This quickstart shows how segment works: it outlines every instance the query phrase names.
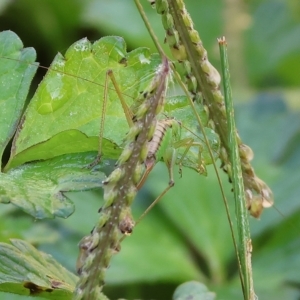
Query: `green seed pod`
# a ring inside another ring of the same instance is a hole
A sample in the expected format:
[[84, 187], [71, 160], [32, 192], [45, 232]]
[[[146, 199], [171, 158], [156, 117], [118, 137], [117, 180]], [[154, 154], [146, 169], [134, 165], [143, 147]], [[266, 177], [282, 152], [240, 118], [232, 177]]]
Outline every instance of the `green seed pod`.
[[117, 197], [118, 195], [118, 191], [112, 188], [113, 189], [111, 189], [107, 192], [105, 193], [104, 198], [105, 201], [102, 207], [103, 208], [105, 208], [110, 207]]
[[101, 228], [106, 224], [109, 219], [110, 215], [110, 213], [108, 213], [108, 212], [104, 210], [104, 211], [102, 210], [100, 214], [99, 221], [98, 219], [97, 227]]
[[162, 19], [162, 23], [165, 30], [167, 30], [172, 27], [174, 27], [174, 23], [173, 18], [170, 14], [166, 14]]
[[128, 161], [128, 160], [131, 156], [133, 151], [134, 146], [134, 142], [132, 142], [126, 146], [122, 152], [118, 160], [117, 164], [120, 165]]
[[126, 197], [126, 203], [129, 207], [131, 205], [137, 193], [137, 190], [135, 186], [131, 186], [130, 189], [128, 189]]
[[119, 181], [124, 175], [124, 173], [122, 169], [118, 168], [117, 167], [103, 183], [105, 185], [109, 184], [113, 184]]
[[142, 175], [145, 171], [145, 166], [142, 162], [142, 164], [139, 164], [134, 171], [133, 179], [133, 183], [136, 185], [138, 184], [141, 179]]
[[155, 0], [156, 10], [158, 14], [164, 14], [168, 9], [168, 5], [167, 1], [163, 0], [157, 0], [156, 2]]

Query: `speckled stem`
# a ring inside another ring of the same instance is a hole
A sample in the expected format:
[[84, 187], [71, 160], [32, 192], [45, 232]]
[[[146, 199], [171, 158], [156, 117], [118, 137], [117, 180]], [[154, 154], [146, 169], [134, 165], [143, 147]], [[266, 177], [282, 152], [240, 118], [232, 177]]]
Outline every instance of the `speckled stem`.
[[[219, 134], [221, 142], [221, 147], [220, 158], [222, 161], [222, 167], [228, 174], [231, 180], [231, 165], [229, 159], [229, 144], [225, 106], [223, 96], [220, 90], [220, 84], [221, 78], [217, 70], [209, 63], [207, 52], [203, 45], [198, 33], [195, 29], [191, 18], [186, 9], [183, 0], [157, 0], [155, 1], [149, 1], [153, 6], [155, 3], [157, 12], [162, 15], [162, 23], [166, 31], [166, 40], [174, 57], [179, 63], [184, 72], [182, 76], [194, 101], [202, 101], [206, 109], [209, 113], [209, 125]], [[248, 207], [252, 216], [259, 217], [263, 208], [272, 206], [273, 202], [272, 190], [260, 179], [256, 175], [250, 162], [253, 157], [253, 153], [250, 147], [242, 143], [238, 133], [236, 133], [238, 142], [245, 188], [248, 200]]]
[[137, 192], [137, 185], [141, 178], [145, 168], [144, 163], [147, 156], [147, 146], [153, 135], [157, 121], [156, 116], [162, 110], [166, 89], [169, 66], [167, 59], [164, 58], [161, 66], [147, 90], [140, 94], [140, 99], [136, 100], [141, 102], [133, 119], [134, 123], [125, 139], [126, 145], [118, 161], [115, 169], [107, 179], [103, 182], [104, 188], [104, 204], [100, 211], [100, 215], [99, 220], [89, 236], [84, 237], [80, 243], [80, 254], [77, 264], [78, 272], [80, 276], [74, 294], [74, 299], [79, 300], [93, 300], [105, 296], [101, 294], [101, 290], [104, 283], [105, 272], [110, 262], [112, 255], [120, 250], [120, 240], [124, 234], [130, 233], [134, 223], [131, 215], [130, 206]]

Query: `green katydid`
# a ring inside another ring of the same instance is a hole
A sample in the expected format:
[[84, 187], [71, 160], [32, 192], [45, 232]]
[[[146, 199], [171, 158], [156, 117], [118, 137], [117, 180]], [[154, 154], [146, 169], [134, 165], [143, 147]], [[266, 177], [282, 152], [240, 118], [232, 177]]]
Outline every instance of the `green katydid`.
[[[157, 161], [162, 160], [166, 163], [169, 171], [169, 184], [174, 185], [173, 174], [173, 167], [176, 163], [180, 165], [191, 167], [200, 173], [205, 173], [205, 165], [202, 160], [203, 144], [203, 140], [192, 132], [189, 128], [184, 125], [173, 116], [180, 114], [174, 110], [172, 115], [172, 108], [165, 103], [166, 112], [171, 111], [172, 117], [168, 117], [162, 116], [156, 127], [153, 139], [149, 144], [149, 151], [146, 163], [146, 172], [142, 182], [138, 185], [141, 186], [145, 179], [156, 163]], [[134, 113], [127, 104], [121, 92], [112, 70], [108, 70], [105, 82], [105, 86], [103, 100], [103, 104], [100, 128], [100, 132], [98, 154], [98, 161], [102, 155], [102, 137], [105, 124], [105, 116], [107, 101], [107, 85], [109, 78], [112, 82], [121, 104], [129, 127], [133, 126], [133, 122], [132, 120]], [[178, 97], [168, 100], [173, 101], [173, 105], [176, 104], [182, 105], [186, 101], [186, 97]], [[217, 140], [211, 140], [212, 143], [215, 142], [214, 146], [214, 150], [217, 156]], [[182, 126], [186, 132], [183, 139], [181, 135], [181, 130]], [[180, 110], [181, 115], [186, 108]], [[178, 156], [176, 150], [181, 150]], [[138, 106], [135, 102], [134, 107]], [[207, 134], [211, 131], [208, 129]]]
[[[165, 118], [164, 114], [158, 122], [155, 130], [153, 139], [149, 143], [148, 155], [146, 162], [146, 172], [144, 177], [139, 186], [141, 186], [145, 179], [156, 163], [158, 161], [163, 160], [167, 165], [169, 172], [169, 184], [174, 185], [173, 174], [173, 167], [176, 163], [180, 165], [191, 167], [200, 173], [205, 173], [205, 165], [202, 160], [203, 142], [200, 137], [196, 135], [173, 116]], [[118, 91], [119, 98], [123, 108], [129, 127], [132, 127], [132, 117], [134, 113], [127, 105], [123, 97], [111, 71], [109, 71], [108, 74], [114, 85], [116, 91]], [[101, 121], [101, 125], [99, 143], [100, 141], [98, 157], [101, 157], [102, 149], [101, 150], [102, 143], [101, 132], [102, 134], [105, 122], [105, 106], [107, 102], [107, 96], [105, 92], [104, 98]], [[176, 104], [181, 104], [181, 102], [186, 101], [186, 97], [177, 97], [176, 102], [173, 100]], [[217, 148], [218, 142], [212, 140], [212, 143], [215, 142], [214, 146], [214, 150], [217, 156]], [[183, 139], [181, 134], [182, 128], [186, 131]], [[169, 104], [165, 104], [166, 109]], [[184, 110], [180, 110], [181, 115]], [[169, 112], [167, 108], [165, 112]], [[177, 152], [180, 151], [177, 156]], [[193, 152], [188, 152], [193, 150]]]

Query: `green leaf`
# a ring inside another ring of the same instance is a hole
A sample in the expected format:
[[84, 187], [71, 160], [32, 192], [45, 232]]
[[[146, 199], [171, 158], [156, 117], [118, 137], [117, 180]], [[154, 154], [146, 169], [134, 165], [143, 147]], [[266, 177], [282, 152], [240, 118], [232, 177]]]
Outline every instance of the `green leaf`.
[[25, 241], [15, 239], [11, 239], [11, 245], [0, 242], [0, 259], [1, 263], [0, 270], [0, 290], [23, 295], [40, 296], [50, 299], [71, 299], [73, 290], [77, 279], [76, 276], [68, 271], [49, 255], [39, 251]]
[[74, 205], [64, 194], [64, 192], [71, 191], [80, 191], [100, 187], [105, 176], [101, 171], [98, 166], [91, 170], [87, 167], [95, 158], [95, 154], [91, 153], [80, 153], [78, 154], [71, 154], [62, 156], [49, 160], [27, 164], [11, 170], [6, 174], [1, 174], [0, 202], [5, 203], [11, 203], [19, 207], [26, 212], [38, 219], [58, 217], [67, 218], [74, 210]]
[[31, 81], [37, 69], [37, 65], [32, 64], [36, 58], [36, 54], [33, 48], [23, 48], [23, 44], [17, 35], [10, 31], [4, 31], [0, 33], [0, 54], [7, 59], [0, 59], [0, 88], [1, 92], [0, 97], [0, 159], [7, 144], [15, 132], [28, 92]]
[[[108, 68], [113, 71], [121, 91], [124, 95], [126, 103], [130, 106], [144, 88], [155, 73], [160, 61], [159, 56], [150, 56], [149, 50], [142, 48], [127, 53], [124, 39], [117, 37], [105, 37], [92, 44], [86, 39], [82, 39], [71, 46], [64, 57], [60, 54], [57, 55], [47, 75], [39, 87], [28, 107], [24, 116], [24, 121], [14, 140], [12, 154], [6, 170], [34, 159], [47, 159], [64, 154], [98, 150], [98, 145], [100, 122], [104, 92], [103, 86]], [[111, 81], [109, 83], [108, 104], [105, 113], [104, 139], [102, 153], [104, 157], [117, 158], [120, 153], [120, 146], [129, 127], [124, 116], [124, 112]]]
[[175, 291], [172, 299], [175, 300], [214, 300], [216, 295], [208, 290], [206, 286], [203, 284], [195, 281], [191, 281], [180, 285]]

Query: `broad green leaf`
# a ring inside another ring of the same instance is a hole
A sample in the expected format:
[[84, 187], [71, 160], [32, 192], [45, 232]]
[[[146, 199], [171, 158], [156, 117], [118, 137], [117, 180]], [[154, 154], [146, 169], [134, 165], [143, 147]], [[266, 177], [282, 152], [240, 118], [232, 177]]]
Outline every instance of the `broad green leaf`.
[[100, 187], [105, 176], [98, 167], [91, 170], [88, 166], [95, 159], [95, 155], [91, 153], [78, 154], [71, 154], [62, 156], [49, 160], [27, 164], [11, 170], [7, 173], [1, 174], [0, 201], [3, 203], [12, 203], [37, 219], [59, 217], [65, 218], [74, 212], [74, 204], [63, 194], [68, 191], [80, 191]]
[[[72, 130], [64, 131], [54, 136], [49, 140], [45, 142], [29, 148], [23, 151], [21, 156], [16, 155], [16, 159], [14, 159], [14, 163], [18, 162], [20, 157], [22, 158], [26, 156], [27, 161], [32, 161], [45, 158], [46, 159], [62, 155], [69, 153], [71, 148], [72, 153], [76, 153], [87, 152], [91, 149], [97, 150], [99, 143], [99, 137], [89, 137], [80, 131], [71, 129]], [[105, 149], [108, 144], [111, 149], [110, 156], [116, 158], [120, 150], [119, 146], [110, 141], [103, 139], [103, 145]]]
[[199, 282], [193, 281], [189, 282], [187, 282], [178, 286], [174, 293], [173, 298], [173, 300], [214, 300], [216, 295], [208, 290], [208, 288], [203, 284]]
[[0, 59], [0, 142], [0, 159], [7, 144], [12, 137], [15, 131], [21, 115], [31, 81], [37, 69], [37, 65], [32, 64], [36, 58], [36, 54], [34, 48], [23, 48], [23, 44], [17, 35], [10, 31], [4, 31], [0, 33], [0, 55], [6, 59]]
[[50, 299], [71, 299], [73, 290], [76, 282], [76, 276], [68, 271], [49, 255], [39, 251], [25, 241], [15, 239], [11, 239], [11, 245], [0, 242], [0, 258], [1, 262], [0, 271], [0, 290], [4, 292], [9, 292], [23, 295], [40, 296]]
[[[105, 37], [92, 44], [86, 39], [82, 39], [71, 46], [64, 57], [60, 53], [56, 56], [47, 75], [39, 87], [28, 107], [24, 116], [24, 120], [14, 140], [12, 154], [8, 165], [6, 169], [14, 167], [28, 161], [40, 159], [46, 159], [65, 154], [98, 150], [98, 144], [100, 124], [104, 91], [103, 87], [108, 69], [113, 70], [118, 84], [128, 106], [130, 106], [151, 79], [160, 63], [158, 56], [151, 56], [146, 48], [137, 49], [129, 53], [126, 52], [126, 46], [124, 40], [118, 37]], [[109, 81], [108, 103], [105, 113], [105, 124], [103, 136], [104, 141], [102, 151], [103, 156], [116, 159], [120, 153], [120, 146], [129, 127], [125, 118], [123, 109], [111, 82]]]

